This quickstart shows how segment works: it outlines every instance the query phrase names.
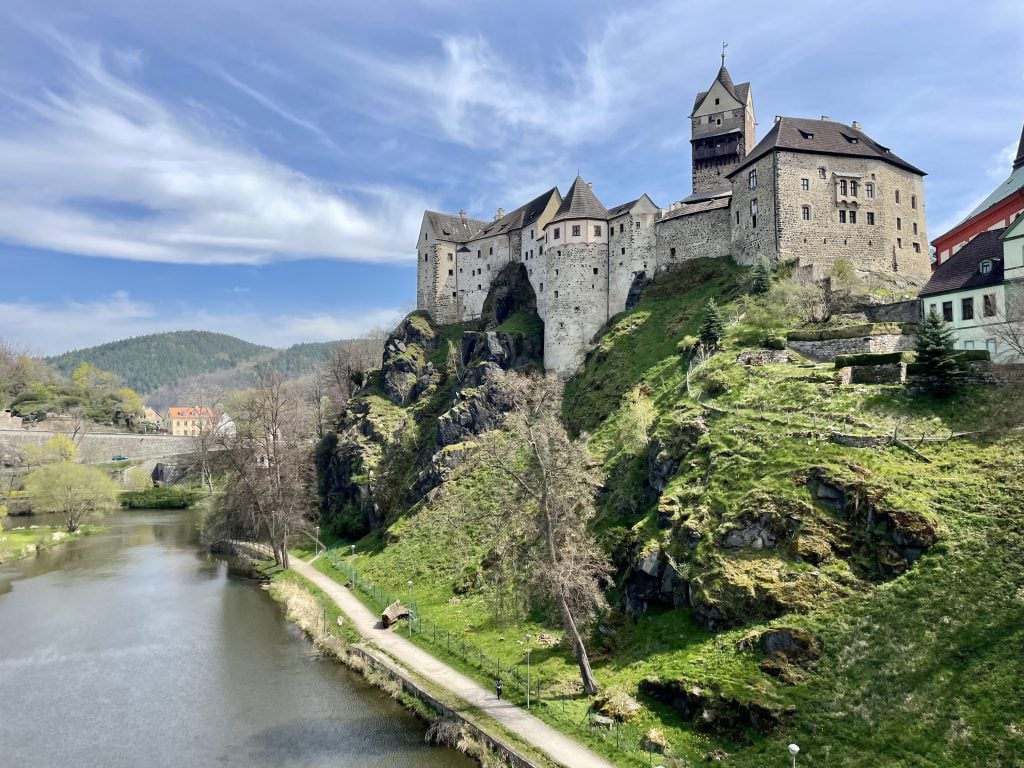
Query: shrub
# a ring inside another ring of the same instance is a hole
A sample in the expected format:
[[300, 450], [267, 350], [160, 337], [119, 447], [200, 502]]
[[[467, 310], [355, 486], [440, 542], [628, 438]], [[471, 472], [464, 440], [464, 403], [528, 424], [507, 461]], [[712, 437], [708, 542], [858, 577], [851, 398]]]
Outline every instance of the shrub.
[[200, 492], [194, 489], [190, 489], [164, 486], [150, 488], [143, 490], [122, 492], [120, 498], [120, 507], [128, 509], [184, 509], [193, 505], [200, 497]]
[[991, 357], [989, 350], [960, 350], [956, 352], [955, 356], [958, 361], [963, 362], [990, 361]]
[[893, 352], [889, 353], [868, 353], [840, 355], [835, 358], [835, 369], [853, 366], [869, 366], [893, 364], [903, 362], [910, 363], [914, 361], [914, 353], [908, 352]]
[[677, 353], [681, 355], [688, 355], [692, 353], [699, 342], [699, 338], [691, 335], [684, 336], [677, 344], [676, 349]]
[[785, 337], [778, 335], [768, 335], [762, 340], [762, 344], [766, 349], [781, 350], [786, 349], [787, 343]]
[[702, 384], [702, 391], [705, 396], [712, 397], [717, 397], [729, 391], [729, 381], [723, 373], [715, 371], [707, 374], [704, 378]]

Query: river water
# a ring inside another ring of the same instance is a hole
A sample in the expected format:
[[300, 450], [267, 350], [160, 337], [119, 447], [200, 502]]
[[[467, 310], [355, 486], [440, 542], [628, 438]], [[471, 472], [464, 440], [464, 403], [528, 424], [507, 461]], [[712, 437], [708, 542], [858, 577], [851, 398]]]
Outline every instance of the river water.
[[200, 767], [468, 768], [476, 764], [451, 750], [425, 746], [423, 725], [402, 708], [341, 665], [314, 656], [310, 644], [283, 618], [281, 609], [253, 581], [231, 573], [226, 562], [201, 552], [197, 546], [198, 517], [193, 513], [137, 512], [116, 514], [103, 522], [109, 531], [65, 544], [31, 559], [0, 565], [0, 765], [43, 767]]

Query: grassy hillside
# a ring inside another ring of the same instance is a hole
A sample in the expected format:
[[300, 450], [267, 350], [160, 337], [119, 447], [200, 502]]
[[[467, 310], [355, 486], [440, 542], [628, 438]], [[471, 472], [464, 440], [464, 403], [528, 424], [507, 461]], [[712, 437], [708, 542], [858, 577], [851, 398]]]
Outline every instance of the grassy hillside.
[[144, 395], [162, 386], [176, 383], [190, 376], [229, 369], [241, 363], [253, 360], [272, 352], [271, 348], [255, 344], [224, 334], [202, 331], [177, 331], [129, 338], [85, 349], [73, 351], [49, 358], [48, 362], [66, 375], [70, 375], [81, 362], [89, 362], [101, 369], [118, 374], [129, 387]]
[[[525, 632], [533, 636], [531, 673], [541, 692], [534, 712], [625, 766], [648, 766], [651, 757], [637, 751], [641, 737], [652, 727], [666, 735], [670, 756], [654, 758], [665, 767], [701, 762], [706, 756], [728, 754], [727, 766], [788, 765], [785, 744], [797, 741], [803, 766], [1024, 766], [1024, 517], [1024, 434], [1010, 430], [1022, 392], [972, 386], [947, 402], [911, 397], [902, 386], [837, 386], [832, 367], [801, 362], [746, 365], [738, 359], [750, 334], [739, 311], [743, 271], [727, 262], [704, 260], [653, 285], [634, 309], [614, 319], [567, 389], [562, 413], [573, 432], [588, 432], [606, 477], [600, 498], [599, 533], [616, 565], [613, 608], [590, 639], [596, 676], [606, 689], [635, 697], [642, 707], [631, 721], [610, 731], [588, 729], [574, 661], [565, 649], [541, 647], [537, 636], [561, 637], [541, 606], [504, 620], [495, 619], [496, 593], [479, 577], [492, 561], [473, 543], [472, 530], [452, 531], [443, 494], [357, 544], [355, 565], [366, 582], [365, 600], [406, 596], [410, 579], [422, 626], [419, 642], [489, 685], [499, 668], [524, 674]], [[730, 320], [723, 350], [689, 373], [676, 342], [695, 331], [707, 296], [714, 295]], [[892, 444], [860, 449], [838, 443], [832, 433], [868, 436], [901, 435], [918, 453]], [[456, 477], [485, 507], [491, 476], [480, 472]], [[333, 551], [320, 566], [341, 576], [352, 561], [345, 546]], [[637, 439], [634, 415], [639, 399], [654, 412], [651, 428]], [[773, 628], [799, 641], [784, 653], [772, 651]]]

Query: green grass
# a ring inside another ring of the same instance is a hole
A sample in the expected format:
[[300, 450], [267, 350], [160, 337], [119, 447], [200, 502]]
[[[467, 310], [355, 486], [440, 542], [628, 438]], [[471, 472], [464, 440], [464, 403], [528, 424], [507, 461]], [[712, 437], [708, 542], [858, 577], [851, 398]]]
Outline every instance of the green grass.
[[[696, 329], [705, 299], [713, 294], [729, 316], [742, 276], [734, 264], [709, 261], [655, 285], [634, 310], [615, 319], [567, 388], [564, 415], [574, 430], [591, 432], [591, 444], [606, 473], [597, 528], [622, 576], [639, 551], [663, 550], [692, 590], [731, 609], [735, 628], [707, 631], [686, 608], [659, 607], [632, 619], [615, 610], [590, 640], [595, 672], [601, 685], [637, 694], [639, 682], [649, 677], [698, 685], [736, 700], [797, 709], [793, 721], [768, 735], [745, 731], [714, 736], [649, 698], [627, 734], [630, 744], [649, 726], [664, 729], [675, 752], [695, 762], [712, 749], [724, 749], [735, 766], [785, 765], [787, 742], [801, 744], [800, 765], [846, 767], [874, 764], [910, 768], [988, 764], [1024, 767], [1024, 576], [1019, 553], [1023, 550], [1024, 438], [1006, 429], [1020, 424], [1020, 391], [971, 387], [944, 401], [910, 396], [902, 386], [837, 386], [831, 365], [739, 365], [742, 326], [731, 325], [721, 351], [691, 374], [691, 398], [676, 342]], [[365, 579], [404, 601], [411, 578], [414, 603], [428, 631], [413, 639], [489, 687], [495, 672], [434, 643], [432, 625], [506, 668], [523, 664], [525, 632], [562, 635], [537, 608], [504, 621], [494, 619], [493, 596], [475, 580], [487, 553], [472, 544], [472, 530], [452, 531], [441, 499], [357, 543], [356, 567]], [[806, 482], [814, 467], [879, 508], [936, 527], [936, 544], [901, 576], [881, 567], [885, 526], [817, 503]], [[588, 702], [577, 692], [578, 671], [565, 649], [534, 649], [531, 670], [542, 687], [540, 716], [591, 745], [620, 765], [646, 765], [647, 755], [615, 746], [613, 738], [579, 732]], [[760, 671], [757, 655], [737, 648], [741, 638], [775, 624], [804, 627], [820, 638], [824, 653], [814, 669], [791, 686]], [[647, 486], [648, 448], [623, 439], [627, 393], [641, 386], [658, 416], [650, 434], [667, 446], [683, 446], [678, 467], [660, 494]], [[759, 551], [723, 547], [724, 534], [761, 515], [783, 520], [794, 513], [801, 519], [796, 544]], [[927, 464], [900, 448], [855, 449], [825, 440], [833, 431], [863, 435], [899, 435], [931, 460]], [[349, 549], [339, 546], [317, 565], [342, 580]], [[491, 479], [484, 473], [458, 479], [484, 502]], [[800, 556], [806, 543], [828, 544], [829, 554], [818, 566]], [[764, 612], [759, 590], [778, 596], [784, 608]], [[692, 445], [683, 438], [699, 416], [706, 430]], [[947, 441], [921, 441], [988, 430], [992, 431]], [[618, 609], [621, 582], [609, 596]]]

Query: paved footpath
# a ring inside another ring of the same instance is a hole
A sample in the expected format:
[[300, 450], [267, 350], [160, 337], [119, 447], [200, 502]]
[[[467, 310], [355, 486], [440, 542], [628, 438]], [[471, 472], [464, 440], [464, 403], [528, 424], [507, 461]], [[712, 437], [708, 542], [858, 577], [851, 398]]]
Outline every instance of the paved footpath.
[[291, 568], [316, 585], [331, 597], [356, 628], [365, 638], [426, 679], [454, 694], [469, 704], [478, 708], [560, 764], [573, 768], [613, 768], [612, 764], [599, 757], [582, 745], [546, 724], [526, 711], [504, 700], [498, 701], [493, 693], [466, 676], [445, 664], [400, 635], [381, 627], [378, 618], [347, 589], [311, 565], [296, 558], [291, 558]]

